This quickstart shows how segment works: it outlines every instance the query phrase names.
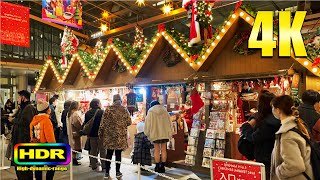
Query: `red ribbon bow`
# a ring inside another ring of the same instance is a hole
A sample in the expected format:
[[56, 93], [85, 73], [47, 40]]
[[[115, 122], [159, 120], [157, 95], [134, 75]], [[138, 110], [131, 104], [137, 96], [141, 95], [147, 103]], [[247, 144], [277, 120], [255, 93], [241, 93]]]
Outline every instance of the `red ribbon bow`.
[[320, 65], [320, 57], [316, 58], [315, 58], [313, 63], [312, 66], [313, 67], [318, 65], [319, 63]]
[[236, 5], [234, 10], [234, 14], [235, 12], [239, 7], [240, 9], [240, 7], [242, 4], [242, 0], [240, 0]]
[[158, 32], [160, 33], [165, 31], [165, 24], [159, 24], [158, 27]]
[[108, 43], [111, 43], [109, 44], [113, 43], [113, 38], [109, 38], [108, 41]]

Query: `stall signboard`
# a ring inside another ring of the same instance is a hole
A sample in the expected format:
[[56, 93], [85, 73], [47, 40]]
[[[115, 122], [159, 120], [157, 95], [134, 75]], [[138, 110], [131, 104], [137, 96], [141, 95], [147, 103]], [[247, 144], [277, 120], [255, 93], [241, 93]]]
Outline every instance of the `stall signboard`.
[[42, 0], [42, 19], [59, 24], [77, 28], [79, 29], [82, 28], [82, 6], [80, 0], [56, 0], [58, 1], [52, 0]]
[[1, 24], [1, 31], [0, 40], [1, 44], [6, 44], [16, 46], [26, 47], [30, 47], [30, 31], [29, 8], [27, 7], [22, 6], [6, 2], [1, 1], [0, 4], [0, 12], [1, 16], [0, 20]]
[[251, 179], [260, 180], [265, 180], [266, 176], [265, 175], [265, 168], [264, 164], [255, 162], [238, 160], [223, 158], [218, 158], [212, 157], [211, 160], [211, 180], [253, 180]]

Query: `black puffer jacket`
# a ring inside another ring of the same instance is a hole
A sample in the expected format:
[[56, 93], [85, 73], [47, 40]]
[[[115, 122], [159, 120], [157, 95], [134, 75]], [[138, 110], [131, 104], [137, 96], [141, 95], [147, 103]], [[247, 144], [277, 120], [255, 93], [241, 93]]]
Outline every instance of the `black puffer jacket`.
[[241, 128], [243, 134], [247, 136], [249, 140], [253, 142], [255, 147], [254, 152], [257, 163], [258, 162], [264, 163], [267, 167], [270, 167], [271, 160], [271, 156], [275, 141], [275, 134], [279, 129], [281, 125], [280, 120], [277, 119], [271, 114], [264, 119], [262, 124], [254, 130], [251, 125], [247, 123], [244, 123]]
[[93, 108], [95, 109], [90, 109], [90, 110], [86, 112], [85, 116], [85, 120], [83, 124], [86, 124], [92, 117], [93, 119], [94, 113], [95, 115], [96, 110], [99, 110], [96, 115], [92, 128], [89, 134], [89, 137], [98, 137], [98, 133], [101, 119], [104, 112], [104, 111], [99, 108]]
[[313, 105], [307, 104], [301, 104], [298, 109], [299, 111], [299, 116], [306, 124], [309, 130], [310, 133], [312, 129], [313, 129], [313, 127], [320, 118], [320, 114], [316, 112], [316, 111]]

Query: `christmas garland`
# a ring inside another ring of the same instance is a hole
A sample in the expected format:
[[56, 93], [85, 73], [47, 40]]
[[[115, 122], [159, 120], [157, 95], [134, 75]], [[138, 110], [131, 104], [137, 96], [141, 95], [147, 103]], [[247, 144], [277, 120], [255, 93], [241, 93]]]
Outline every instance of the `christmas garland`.
[[311, 66], [316, 66], [320, 64], [320, 28], [318, 28], [316, 32], [311, 34], [308, 34], [303, 36], [306, 50], [307, 54], [307, 59], [312, 62], [313, 62], [313, 65]]
[[249, 49], [248, 46], [248, 41], [250, 34], [251, 30], [247, 31], [245, 31], [237, 33], [235, 37], [234, 36], [235, 42], [233, 49], [236, 52], [241, 55], [247, 55], [254, 54], [256, 51], [253, 49]]

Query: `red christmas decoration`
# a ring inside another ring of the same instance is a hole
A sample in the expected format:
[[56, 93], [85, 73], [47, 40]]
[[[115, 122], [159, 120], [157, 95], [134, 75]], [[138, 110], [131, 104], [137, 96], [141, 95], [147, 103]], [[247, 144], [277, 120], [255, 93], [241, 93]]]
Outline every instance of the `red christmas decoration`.
[[236, 5], [234, 10], [234, 14], [235, 12], [239, 7], [240, 9], [240, 7], [242, 4], [242, 0], [240, 0]]
[[109, 38], [108, 41], [109, 44], [113, 43], [113, 38]]
[[194, 60], [198, 59], [198, 54], [194, 55], [191, 57], [192, 61], [196, 61]]
[[159, 24], [158, 27], [158, 32], [160, 33], [165, 31], [165, 24]]
[[318, 65], [319, 63], [320, 65], [320, 57], [316, 58], [315, 58], [313, 63], [312, 66], [313, 67]]

